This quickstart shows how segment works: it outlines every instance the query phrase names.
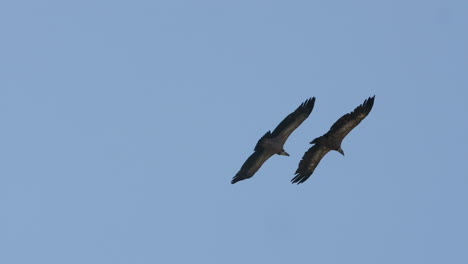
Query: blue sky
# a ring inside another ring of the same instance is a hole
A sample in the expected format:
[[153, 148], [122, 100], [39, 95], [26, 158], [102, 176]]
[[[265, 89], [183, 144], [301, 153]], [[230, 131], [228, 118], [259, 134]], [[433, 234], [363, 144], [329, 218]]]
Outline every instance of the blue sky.
[[[468, 74], [468, 3], [464, 1], [75, 1], [25, 1], [1, 1], [0, 6], [0, 160], [0, 263], [318, 263], [468, 263], [468, 165], [467, 161], [468, 139]], [[376, 98], [373, 112], [342, 142], [346, 157], [335, 152], [327, 155], [307, 182], [299, 186], [288, 183], [311, 139], [324, 134], [335, 121], [375, 93]], [[313, 113], [291, 136], [284, 147], [291, 157], [273, 156], [253, 178], [231, 186], [230, 181], [265, 132], [272, 129], [303, 101], [314, 95], [317, 99]]]

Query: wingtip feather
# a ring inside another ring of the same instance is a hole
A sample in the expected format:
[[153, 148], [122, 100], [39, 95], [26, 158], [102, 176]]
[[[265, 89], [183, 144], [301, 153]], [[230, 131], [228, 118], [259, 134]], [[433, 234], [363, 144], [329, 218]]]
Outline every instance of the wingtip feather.
[[305, 107], [310, 109], [310, 113], [313, 110], [315, 102], [315, 97], [313, 97], [308, 99], [303, 103], [302, 103], [301, 107]]
[[365, 108], [367, 113], [368, 113], [372, 110], [374, 103], [375, 95], [372, 97], [370, 97], [364, 101], [363, 105]]
[[309, 110], [307, 112], [309, 115], [312, 111], [314, 107], [315, 101], [315, 97], [311, 97], [306, 100], [300, 105], [296, 111], [299, 109], [305, 109]]
[[301, 175], [296, 172], [296, 175], [295, 176], [291, 181], [292, 184], [299, 184], [297, 185], [304, 183], [308, 178], [308, 176]]
[[242, 179], [242, 178], [237, 175], [236, 175], [232, 178], [231, 183], [232, 184], [234, 184], [244, 179]]

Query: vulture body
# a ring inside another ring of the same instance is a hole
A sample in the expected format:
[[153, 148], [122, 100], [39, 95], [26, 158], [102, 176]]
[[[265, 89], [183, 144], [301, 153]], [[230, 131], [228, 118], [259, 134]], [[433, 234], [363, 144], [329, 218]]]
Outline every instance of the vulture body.
[[293, 112], [286, 117], [272, 132], [268, 131], [264, 136], [262, 136], [255, 146], [254, 151], [242, 166], [238, 173], [234, 176], [231, 182], [233, 184], [239, 181], [250, 178], [258, 171], [265, 161], [275, 154], [279, 155], [290, 156], [284, 149], [284, 144], [290, 135], [302, 122], [308, 118], [313, 109], [315, 101], [315, 97], [312, 97], [304, 102]]
[[295, 173], [295, 177], [290, 182], [300, 184], [307, 180], [312, 174], [322, 158], [330, 151], [333, 150], [337, 151], [343, 155], [345, 155], [341, 147], [341, 143], [348, 133], [360, 123], [371, 111], [374, 103], [375, 96], [365, 99], [364, 103], [355, 108], [351, 113], [346, 114], [336, 121], [327, 133], [320, 137], [314, 139], [310, 144], [314, 144], [303, 156]]

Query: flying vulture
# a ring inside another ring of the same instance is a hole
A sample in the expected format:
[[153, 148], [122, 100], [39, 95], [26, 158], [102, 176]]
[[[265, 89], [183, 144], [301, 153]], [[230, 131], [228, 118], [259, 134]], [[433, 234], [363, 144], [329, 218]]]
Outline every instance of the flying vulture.
[[300, 184], [307, 180], [312, 174], [322, 158], [330, 151], [333, 150], [337, 151], [344, 156], [344, 153], [341, 147], [342, 141], [348, 133], [360, 123], [370, 112], [373, 106], [375, 96], [365, 99], [364, 103], [355, 108], [353, 112], [346, 114], [336, 121], [327, 133], [320, 137], [314, 139], [310, 144], [314, 144], [303, 156], [295, 173], [295, 177], [290, 182]]
[[284, 144], [292, 132], [309, 116], [313, 109], [315, 101], [315, 96], [302, 103], [294, 112], [290, 114], [275, 128], [273, 132], [268, 131], [257, 143], [254, 149], [254, 153], [245, 161], [240, 170], [233, 178], [231, 182], [233, 184], [239, 181], [251, 178], [260, 168], [265, 161], [275, 154], [289, 156], [289, 155], [284, 149]]

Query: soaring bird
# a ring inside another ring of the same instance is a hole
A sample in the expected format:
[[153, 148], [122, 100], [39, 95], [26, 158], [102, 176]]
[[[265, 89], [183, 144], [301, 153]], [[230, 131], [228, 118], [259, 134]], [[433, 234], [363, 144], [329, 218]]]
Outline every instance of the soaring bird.
[[315, 97], [308, 99], [299, 106], [295, 111], [290, 114], [275, 128], [273, 132], [268, 131], [264, 136], [262, 136], [255, 146], [254, 151], [242, 166], [240, 170], [233, 178], [231, 182], [233, 184], [239, 181], [251, 178], [260, 168], [265, 161], [275, 154], [289, 156], [289, 155], [284, 149], [284, 144], [290, 135], [302, 122], [308, 118], [313, 109], [315, 101]]
[[290, 182], [300, 184], [307, 180], [312, 174], [322, 158], [330, 151], [334, 150], [340, 153], [344, 156], [344, 152], [341, 147], [341, 144], [346, 135], [362, 121], [370, 112], [373, 106], [375, 96], [365, 99], [364, 103], [355, 108], [351, 113], [346, 114], [336, 121], [327, 133], [313, 140], [310, 144], [314, 144], [303, 156], [295, 173], [295, 177]]

